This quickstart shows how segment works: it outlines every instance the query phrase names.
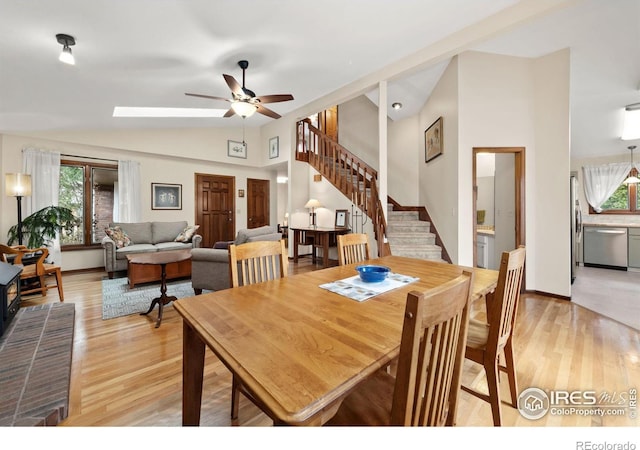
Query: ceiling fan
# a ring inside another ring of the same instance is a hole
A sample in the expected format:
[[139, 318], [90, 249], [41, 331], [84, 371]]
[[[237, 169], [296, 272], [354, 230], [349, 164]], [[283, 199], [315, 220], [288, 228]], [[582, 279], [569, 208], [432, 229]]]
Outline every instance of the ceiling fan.
[[243, 118], [248, 117], [257, 112], [272, 118], [277, 119], [281, 117], [279, 114], [265, 107], [264, 103], [271, 103], [289, 101], [294, 99], [291, 94], [282, 94], [258, 96], [251, 90], [245, 87], [245, 71], [249, 64], [247, 60], [240, 60], [237, 65], [242, 69], [242, 86], [237, 82], [233, 76], [225, 74], [223, 76], [227, 84], [231, 90], [232, 98], [227, 98], [212, 96], [201, 94], [185, 93], [185, 95], [210, 99], [227, 101], [231, 103], [231, 108], [225, 113], [223, 117], [230, 117], [237, 114]]

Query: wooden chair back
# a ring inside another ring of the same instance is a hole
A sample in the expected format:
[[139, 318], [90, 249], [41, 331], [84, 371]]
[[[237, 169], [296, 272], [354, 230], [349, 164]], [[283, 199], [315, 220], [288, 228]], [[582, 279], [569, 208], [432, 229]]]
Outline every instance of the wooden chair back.
[[[15, 265], [22, 265], [23, 269], [20, 275], [20, 280], [26, 280], [37, 279], [38, 282], [29, 287], [25, 287], [21, 291], [22, 296], [38, 292], [45, 296], [49, 288], [57, 287], [60, 299], [60, 301], [64, 301], [64, 296], [62, 284], [61, 270], [60, 266], [46, 263], [45, 261], [50, 252], [46, 247], [30, 249], [23, 245], [11, 246], [0, 244], [0, 259], [4, 262], [9, 262], [8, 255], [15, 255], [12, 262]], [[32, 264], [24, 264], [23, 259], [26, 255], [37, 255], [36, 261]], [[46, 275], [54, 275], [56, 280], [56, 284], [46, 284]]]
[[447, 423], [448, 415], [456, 409], [452, 403], [458, 396], [450, 394], [459, 390], [469, 316], [473, 275], [472, 271], [464, 271], [462, 275], [437, 288], [424, 292], [413, 291], [408, 294], [391, 412], [391, 425], [408, 426], [442, 426]]
[[350, 233], [337, 236], [339, 265], [343, 265], [355, 263], [370, 259], [370, 247], [368, 235], [363, 233]]
[[272, 280], [278, 278], [287, 276], [288, 260], [288, 255], [286, 251], [284, 240], [277, 241], [261, 241], [251, 242], [239, 245], [231, 244], [229, 248], [230, 275], [231, 287], [237, 287]]
[[509, 252], [502, 253], [497, 286], [488, 310], [487, 315], [488, 322], [490, 326], [487, 343], [487, 347], [493, 347], [495, 352], [500, 351], [511, 337], [515, 323], [515, 319], [521, 291], [525, 260], [525, 247], [522, 246]]

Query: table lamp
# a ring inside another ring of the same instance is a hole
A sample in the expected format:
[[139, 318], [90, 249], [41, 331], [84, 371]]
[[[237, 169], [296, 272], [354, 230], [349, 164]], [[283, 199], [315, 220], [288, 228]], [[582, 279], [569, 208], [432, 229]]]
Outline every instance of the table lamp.
[[304, 207], [307, 208], [311, 209], [310, 216], [310, 226], [314, 228], [316, 227], [316, 217], [315, 208], [317, 208], [322, 207], [321, 203], [317, 200], [312, 198], [306, 203]]

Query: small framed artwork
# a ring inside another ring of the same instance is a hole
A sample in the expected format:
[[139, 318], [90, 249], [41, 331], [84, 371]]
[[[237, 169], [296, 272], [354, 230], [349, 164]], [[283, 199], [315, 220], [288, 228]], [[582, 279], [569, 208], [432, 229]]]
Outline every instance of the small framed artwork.
[[239, 189], [238, 192], [238, 196], [242, 198], [243, 197], [245, 196], [245, 190], [243, 189]]
[[443, 148], [443, 121], [442, 117], [440, 117], [425, 130], [425, 162], [428, 162], [442, 154]]
[[182, 184], [175, 184], [151, 183], [152, 191], [152, 210], [182, 210]]
[[228, 140], [228, 156], [230, 157], [243, 158], [247, 159], [247, 147], [246, 143], [230, 140]]
[[272, 159], [277, 158], [279, 155], [279, 137], [277, 136], [272, 138], [269, 141], [269, 158]]
[[346, 228], [348, 225], [348, 210], [344, 209], [339, 209], [341, 210], [336, 210], [335, 215], [335, 228]]

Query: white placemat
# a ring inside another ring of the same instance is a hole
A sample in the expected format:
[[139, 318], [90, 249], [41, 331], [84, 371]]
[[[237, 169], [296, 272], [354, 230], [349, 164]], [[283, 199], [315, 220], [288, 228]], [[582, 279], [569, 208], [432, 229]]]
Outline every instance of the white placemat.
[[380, 282], [368, 283], [361, 280], [359, 275], [354, 276], [333, 282], [320, 285], [319, 287], [344, 296], [353, 300], [361, 302], [379, 294], [392, 290], [419, 280], [419, 278], [394, 273], [390, 272], [386, 279]]

